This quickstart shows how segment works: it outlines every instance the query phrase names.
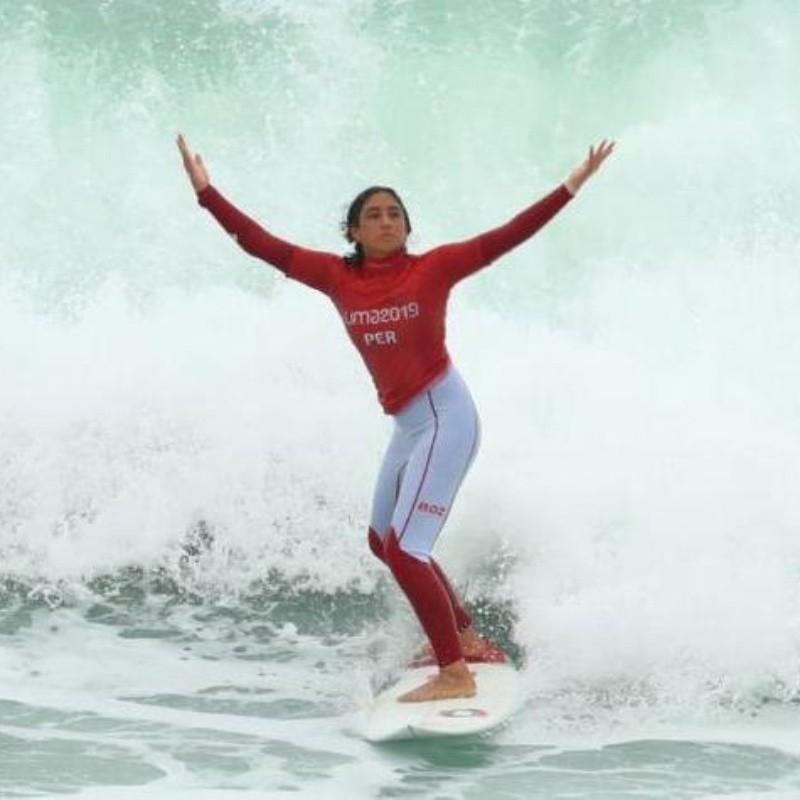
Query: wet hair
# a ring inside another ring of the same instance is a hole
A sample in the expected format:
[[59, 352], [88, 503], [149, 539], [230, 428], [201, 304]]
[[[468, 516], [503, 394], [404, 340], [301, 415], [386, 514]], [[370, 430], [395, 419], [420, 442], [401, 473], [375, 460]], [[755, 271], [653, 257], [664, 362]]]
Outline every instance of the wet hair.
[[384, 186], [371, 186], [359, 193], [353, 200], [348, 209], [346, 217], [342, 224], [342, 231], [348, 242], [354, 243], [354, 251], [344, 257], [349, 266], [356, 267], [360, 266], [364, 259], [363, 246], [359, 243], [355, 243], [350, 232], [352, 227], [358, 227], [362, 210], [367, 201], [376, 193], [384, 192], [392, 196], [400, 206], [405, 222], [407, 233], [410, 233], [412, 229], [408, 213], [400, 197], [394, 189]]

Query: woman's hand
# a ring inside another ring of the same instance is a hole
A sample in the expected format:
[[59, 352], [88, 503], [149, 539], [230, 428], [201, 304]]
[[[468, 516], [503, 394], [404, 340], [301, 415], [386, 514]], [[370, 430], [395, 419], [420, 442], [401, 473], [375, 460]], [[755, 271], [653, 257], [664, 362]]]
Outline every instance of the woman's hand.
[[572, 195], [576, 194], [586, 180], [597, 171], [606, 158], [614, 151], [615, 142], [602, 141], [597, 147], [590, 147], [589, 153], [585, 160], [575, 168], [571, 172], [565, 182], [565, 185]]
[[192, 154], [184, 138], [183, 134], [178, 134], [177, 142], [182, 158], [184, 167], [196, 193], [199, 193], [209, 185], [210, 181], [208, 173], [202, 158], [199, 154]]

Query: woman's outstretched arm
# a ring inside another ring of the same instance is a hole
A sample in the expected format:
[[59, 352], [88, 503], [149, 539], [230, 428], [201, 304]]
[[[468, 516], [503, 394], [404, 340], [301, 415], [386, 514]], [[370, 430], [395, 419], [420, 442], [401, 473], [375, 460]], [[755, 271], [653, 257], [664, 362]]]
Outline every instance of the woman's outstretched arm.
[[577, 193], [581, 187], [599, 168], [605, 159], [613, 152], [614, 142], [603, 141], [596, 147], [591, 147], [586, 158], [572, 170], [562, 185], [504, 225], [481, 236], [481, 250], [488, 264], [529, 238], [550, 221]]
[[182, 133], [177, 141], [185, 169], [198, 198], [199, 203], [209, 211], [226, 231], [231, 235], [246, 252], [267, 262], [285, 273], [289, 272], [290, 263], [299, 248], [271, 234], [233, 205], [214, 188], [210, 181], [208, 171], [200, 154], [192, 153]]
[[614, 143], [603, 140], [597, 147], [591, 147], [588, 156], [572, 170], [566, 180], [554, 190], [527, 208], [503, 225], [464, 242], [440, 248], [441, 256], [453, 280], [457, 281], [477, 271], [526, 241], [551, 220], [571, 199], [613, 151]]

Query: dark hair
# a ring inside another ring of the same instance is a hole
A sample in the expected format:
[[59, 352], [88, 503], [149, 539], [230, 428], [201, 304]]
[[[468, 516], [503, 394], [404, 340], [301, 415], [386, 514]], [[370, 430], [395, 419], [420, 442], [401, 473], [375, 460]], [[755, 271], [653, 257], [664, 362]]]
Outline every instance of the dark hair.
[[[354, 243], [350, 232], [352, 227], [358, 226], [362, 209], [371, 196], [380, 192], [388, 193], [395, 199], [400, 207], [404, 217], [407, 232], [410, 233], [412, 229], [408, 213], [400, 197], [394, 189], [384, 186], [371, 186], [359, 193], [350, 204], [346, 217], [342, 225], [343, 233], [348, 242]], [[353, 252], [345, 256], [345, 260], [349, 266], [355, 267], [360, 266], [364, 258], [363, 249], [361, 243], [355, 243]]]

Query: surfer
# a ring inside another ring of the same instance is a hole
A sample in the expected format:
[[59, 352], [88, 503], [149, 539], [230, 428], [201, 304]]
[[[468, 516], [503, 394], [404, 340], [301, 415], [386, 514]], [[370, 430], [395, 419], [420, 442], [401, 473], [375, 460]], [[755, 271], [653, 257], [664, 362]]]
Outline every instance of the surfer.
[[469, 240], [438, 247], [420, 255], [407, 253], [406, 242], [412, 223], [400, 196], [390, 187], [374, 186], [363, 191], [351, 202], [343, 228], [346, 239], [355, 247], [350, 255], [342, 256], [305, 249], [275, 237], [232, 205], [212, 184], [201, 155], [193, 153], [181, 134], [177, 141], [186, 171], [200, 202], [243, 249], [333, 300], [349, 335], [373, 378], [383, 410], [394, 418], [394, 433], [382, 462], [374, 493], [368, 539], [372, 553], [387, 565], [410, 602], [428, 638], [439, 667], [438, 675], [399, 699], [410, 702], [474, 696], [476, 688], [465, 658], [481, 656], [487, 644], [476, 632], [469, 615], [431, 553], [479, 446], [480, 430], [476, 409], [465, 383], [451, 361], [445, 346], [446, 301], [453, 286], [525, 241], [552, 219], [614, 150], [614, 142], [601, 141], [556, 189], [501, 226]]

